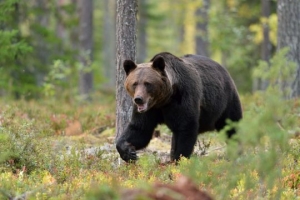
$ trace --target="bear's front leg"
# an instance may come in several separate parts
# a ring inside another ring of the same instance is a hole
[[[141,126],[136,126],[136,124],[134,124],[130,123],[128,127],[126,128],[124,132],[117,141],[116,147],[122,159],[127,162],[137,160],[136,150],[138,150],[143,148],[147,146],[152,138],[153,133],[155,126],[151,127],[147,126],[147,122],[146,122],[145,127]],[[144,128],[147,127],[149,128]]]
[[[120,156],[123,160],[127,162],[137,160],[137,156],[135,147],[126,141],[125,141],[121,139],[120,138],[117,142],[117,143],[116,147],[120,155]]]
[[[170,155],[171,161],[174,161],[175,159],[175,152],[176,146],[175,148],[176,142],[174,135],[173,134],[171,141],[171,148]]]
[[[135,150],[139,150],[145,148],[149,143],[152,138],[153,134],[153,132],[158,123],[159,116],[157,114],[154,110],[149,110],[148,112],[144,113],[139,113],[134,111],[132,117],[131,121],[122,134],[118,139],[116,145],[116,147],[122,159],[127,162],[137,160],[138,158]]]

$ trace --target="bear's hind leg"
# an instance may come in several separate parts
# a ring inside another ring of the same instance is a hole
[[[189,156],[193,153],[195,142],[196,144],[198,133],[198,123],[195,121],[187,122],[182,120],[181,124],[177,124],[176,127],[171,128],[171,129],[173,133],[172,139],[171,156],[171,161],[179,161],[181,156],[188,158],[191,157]]]
[[[172,143],[170,155],[171,161],[179,161],[181,156],[189,158],[193,152],[195,143],[196,143],[198,134],[199,124],[199,120],[200,110],[195,109],[191,110],[185,108],[188,107],[174,104],[164,111],[164,115],[165,123],[173,133],[172,138]],[[189,108],[192,107],[194,108],[196,106],[189,106]],[[173,114],[175,113],[181,113],[179,114]]]
[[[175,145],[173,156],[171,157],[172,161],[176,161],[180,160],[180,157],[184,157],[189,158],[193,152],[194,148],[195,143],[196,145],[197,137],[197,132],[192,132],[194,133],[189,132],[188,135],[185,131],[185,133],[181,132],[183,133],[178,133],[173,136]]]
[[[239,110],[237,110],[229,111],[223,114],[217,122],[215,126],[216,130],[219,131],[223,129],[226,125],[227,124],[226,121],[227,119],[233,121],[231,122],[236,122],[242,119],[242,112],[240,108]],[[235,128],[233,126],[232,128],[226,131],[227,138],[230,139],[236,132]]]

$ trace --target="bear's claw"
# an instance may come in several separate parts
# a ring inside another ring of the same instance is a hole
[[[136,153],[135,147],[130,144],[126,142],[122,144],[117,144],[117,149],[119,153],[121,158],[125,161],[127,162],[134,161],[138,159],[138,157]]]

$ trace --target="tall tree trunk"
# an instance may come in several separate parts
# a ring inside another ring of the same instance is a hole
[[[14,10],[13,14],[14,18],[14,23],[12,23],[14,27],[12,28],[18,27],[20,23],[20,7],[19,3],[15,3],[14,6]],[[16,70],[12,70],[11,72],[11,76],[13,80],[14,85],[16,85],[17,83],[17,87],[21,87],[20,79],[20,72]],[[20,99],[21,95],[19,91],[15,89],[13,91],[15,100],[16,99]],[[18,58],[16,58],[15,62],[16,66],[21,66],[21,63],[20,63]],[[18,37],[18,41],[20,41],[20,34],[18,34],[17,39]]]
[[[196,53],[199,55],[207,56],[208,57],[210,56],[209,51],[208,31],[208,22],[209,18],[208,14],[210,6],[210,0],[202,0],[202,6],[197,9],[196,14],[197,18],[197,22],[196,27],[197,27],[196,40]]]
[[[116,139],[120,136],[127,125],[130,119],[132,111],[132,105],[131,100],[127,94],[124,87],[124,83],[126,76],[123,68],[123,64],[124,60],[128,59],[135,60],[136,56],[136,24],[137,4],[137,0],[117,0],[117,18],[116,26],[117,34],[116,32],[117,41],[116,39],[117,53],[117,70],[116,91],[117,89],[116,98],[117,102],[116,113]]]
[[[78,2],[79,10],[79,14],[80,18],[79,23],[79,59],[82,65],[82,68],[79,73],[79,90],[80,94],[83,99],[88,99],[90,98],[90,94],[93,88],[93,75],[90,68],[91,66],[92,57],[93,49],[93,0],[79,0]]]
[[[146,48],[147,50],[147,42],[146,38],[147,38],[146,32],[147,22],[147,0],[139,0],[139,11],[138,30],[138,35],[137,40],[138,38],[137,45],[137,62],[140,63],[145,62],[147,55]]]
[[[277,4],[278,24],[278,50],[284,47],[289,47],[288,59],[296,63],[297,65],[297,71],[294,80],[292,84],[292,92],[291,97],[300,97],[300,0],[278,0]]]
[[[71,43],[71,47],[74,51],[75,50],[79,49],[79,26],[74,25],[74,26],[71,27],[70,32],[70,40],[72,44]],[[78,2],[82,0],[71,0],[71,3],[74,7],[76,9],[74,13],[74,16],[71,17],[75,17],[74,18],[79,20],[79,9],[80,9],[78,5]],[[76,60],[76,56],[78,55],[74,55],[74,60]]]
[[[270,15],[270,0],[261,0],[261,10],[263,21],[262,19],[263,31],[263,38],[261,50],[261,59],[269,63],[271,52],[271,46],[269,34],[269,24],[268,20]],[[260,89],[264,90],[266,89],[268,84],[267,81],[262,81],[261,84]]]
[[[115,56],[116,52],[115,47],[115,25],[114,27],[115,21],[115,1],[109,0],[104,0],[104,18],[103,39],[103,58],[104,74],[107,79],[106,82],[105,87],[108,87],[108,89],[114,91],[115,83],[116,80],[115,75]]]
[[[41,86],[44,80],[45,72],[44,70],[37,70],[43,65],[48,65],[52,62],[50,58],[51,58],[51,53],[52,55],[54,54],[47,44],[44,34],[41,33],[43,32],[38,31],[34,31],[33,33],[35,40],[35,50],[36,56],[39,62],[37,64],[36,62],[35,71],[35,77],[38,86]],[[35,26],[40,26],[38,30],[45,29],[49,26],[50,16],[49,11],[49,7],[47,7],[47,2],[44,0],[36,0],[35,3],[40,13],[44,13],[41,15],[37,15],[35,21],[36,21]],[[55,53],[57,50],[56,48]]]
[[[43,35],[38,33],[39,34],[35,35],[35,39],[37,43],[37,49],[36,47],[37,56],[41,63],[48,64],[49,64],[49,54],[46,43],[45,38]],[[40,12],[44,14],[42,15],[37,15],[36,18],[36,24],[40,26],[41,27],[46,28],[49,24],[49,15],[47,12],[47,4],[45,0],[36,0],[36,5]]]
[[[56,23],[56,34],[60,39],[64,40],[66,39],[65,36],[65,32],[66,32],[64,24],[62,23],[62,19],[65,13],[63,12],[62,7],[68,3],[64,0],[57,0],[56,4],[56,8],[58,15],[57,13],[58,19],[56,21],[57,25]]]

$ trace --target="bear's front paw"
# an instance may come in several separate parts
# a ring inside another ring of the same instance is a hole
[[[123,143],[118,142],[116,146],[117,149],[119,153],[121,158],[125,161],[127,162],[134,161],[138,159],[136,152],[135,147],[131,145],[131,144],[127,142],[123,142]]]

